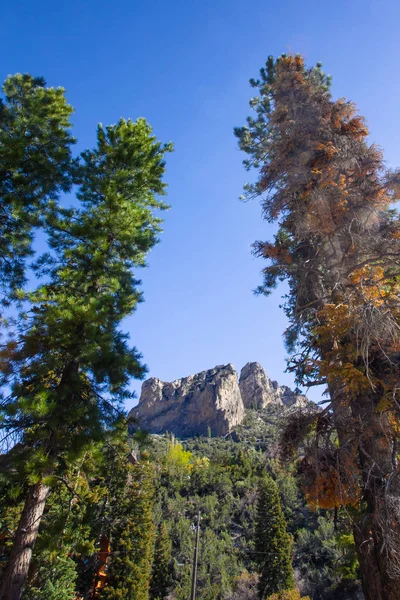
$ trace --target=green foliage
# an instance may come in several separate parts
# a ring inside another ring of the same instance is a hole
[[[260,567],[259,596],[262,600],[267,596],[283,590],[293,589],[294,585],[293,572],[291,562],[292,539],[287,532],[287,527],[281,506],[277,484],[268,476],[264,476],[260,483],[258,495],[257,520],[255,535],[255,545],[256,559]]]
[[[293,467],[289,464],[284,465],[276,459],[267,459],[267,467],[269,472],[275,481],[278,487],[282,508],[284,515],[289,527],[289,531],[293,533],[302,523],[302,515],[300,510],[302,506],[301,497],[298,482],[295,476]]]
[[[269,600],[302,600],[300,599],[306,600],[310,600],[310,598],[309,597],[301,596],[299,591],[297,590],[285,590],[274,594],[273,594],[266,599]]]
[[[72,168],[69,147],[72,140],[66,130],[71,109],[65,102],[62,90],[45,90],[43,81],[19,75],[5,83],[6,102],[1,105],[0,117],[7,122],[7,127],[0,131],[0,150],[4,146],[6,185],[2,191],[5,203],[20,224],[20,234],[26,238],[25,250],[22,238],[4,236],[3,254],[12,253],[14,245],[21,242],[21,253],[16,252],[12,270],[1,269],[14,285],[22,281],[23,260],[28,252],[32,225],[45,224],[50,250],[37,260],[34,267],[39,283],[38,288],[26,296],[24,310],[16,324],[13,341],[0,354],[0,383],[11,391],[0,407],[3,442],[12,449],[4,458],[7,469],[29,502],[31,486],[41,482],[55,489],[58,479],[64,479],[71,464],[82,459],[95,443],[109,442],[120,425],[122,403],[130,395],[129,384],[132,377],[142,378],[146,370],[137,349],[128,344],[128,335],[121,330],[121,322],[135,310],[142,297],[134,269],[145,266],[145,256],[158,240],[161,222],[159,211],[168,207],[157,198],[164,193],[165,154],[171,150],[171,144],[161,145],[144,119],[135,122],[122,120],[108,128],[98,127],[96,148],[83,152]],[[79,203],[78,208],[62,209],[48,199],[71,184],[72,170]],[[18,561],[18,551],[10,558],[5,580],[8,585],[14,585],[10,575]],[[25,528],[18,528],[13,548],[24,548]],[[19,216],[25,211],[26,220]]]
[[[172,562],[172,553],[171,542],[165,522],[160,525],[155,544],[153,565],[151,574],[150,593],[150,600],[163,600],[167,597],[173,581]]]
[[[335,529],[333,518],[328,516],[319,516],[315,528],[299,529],[296,536],[295,551],[295,565],[302,579],[307,581],[306,590],[315,600],[325,598],[329,592],[334,598],[340,591],[352,586],[358,577],[358,563],[352,534],[346,533],[346,522],[338,524],[339,530]]]
[[[336,538],[338,545],[342,552],[341,564],[340,565],[339,570],[344,580],[351,582],[358,579],[359,575],[359,563],[355,546],[354,537],[352,533],[341,532]]]
[[[151,573],[154,551],[153,498],[154,494],[153,485],[154,474],[151,465],[145,463],[138,465],[131,469],[126,468],[129,479],[127,484],[121,490],[117,490],[116,495],[113,501],[111,513],[113,520],[110,533],[111,556],[107,568],[107,576],[105,585],[101,590],[99,596],[100,600],[148,600]]]
[[[267,457],[277,438],[281,413],[270,408],[263,411],[249,411],[244,425],[235,430],[234,439],[200,437],[181,442],[182,451],[192,453],[186,465],[184,478],[166,458],[171,449],[168,438],[154,438],[153,456],[162,465],[157,493],[156,510],[157,519],[166,523],[172,543],[172,555],[176,562],[173,589],[173,597],[177,600],[185,600],[190,597],[191,581],[191,566],[193,555],[197,507],[202,509],[197,597],[202,600],[209,598],[219,600],[244,596],[247,583],[239,578],[245,567],[250,574],[249,592],[254,583],[254,574],[258,567],[255,560],[254,543],[257,506],[257,490],[261,476],[267,469],[277,480],[281,497],[289,500],[290,530],[295,531],[299,523],[303,524],[304,505],[292,474],[282,468],[276,460]]]
[[[62,557],[50,554],[42,555],[40,567],[35,575],[35,585],[29,586],[26,592],[23,596],[23,600],[73,600],[76,598],[75,589],[75,583],[77,578],[76,565],[74,561],[68,557]]]
[[[97,554],[98,542],[102,535],[112,535],[108,572],[116,574],[111,585],[103,589],[104,594],[125,593],[125,577],[135,580],[150,567],[148,563],[137,571],[132,567],[131,552],[118,553],[121,547],[125,551],[132,542],[136,518],[136,489],[126,487],[133,471],[140,480],[140,468],[149,468],[154,493],[154,508],[148,530],[152,530],[155,522],[158,528],[151,571],[149,597],[153,600],[169,595],[176,600],[186,600],[190,596],[192,567],[197,509],[202,508],[197,596],[201,600],[256,600],[259,565],[254,545],[257,516],[257,493],[261,476],[268,472],[276,482],[289,531],[295,536],[294,563],[302,592],[315,599],[340,598],[342,592],[351,592],[351,583],[357,579],[357,571],[351,571],[354,552],[345,515],[339,514],[336,531],[332,512],[318,518],[306,508],[292,470],[281,465],[271,454],[279,427],[279,416],[271,408],[259,413],[263,426],[252,411],[234,437],[239,440],[203,437],[176,442],[172,454],[170,437],[145,436],[138,432],[127,442],[125,425],[121,423],[118,440],[114,436],[111,444],[93,444],[82,460],[71,463],[62,481],[58,479],[49,498],[32,563],[33,573],[46,564],[48,553],[73,558],[78,576],[75,590],[85,598],[92,588],[98,568]],[[21,495],[11,502],[9,495],[0,501],[2,532],[9,536],[16,525],[21,508]],[[143,464],[132,467],[127,459],[132,443],[135,447],[135,454]],[[258,439],[259,449],[255,451],[248,439]],[[36,579],[32,578],[29,589],[38,587]],[[179,469],[172,457],[178,457]],[[150,457],[151,463],[147,463],[143,456]],[[6,486],[5,494],[12,489]],[[125,573],[119,580],[118,573]]]
[[[17,74],[7,78],[3,86],[3,99],[0,99],[0,199],[2,207],[2,217],[0,227],[0,259],[1,285],[4,291],[9,285],[14,290],[24,283],[24,265],[26,257],[31,254],[32,228],[40,224],[50,202],[54,202],[61,191],[68,191],[71,185],[73,165],[70,148],[75,141],[69,131],[72,108],[66,101],[63,88],[46,88],[44,78],[36,78],[26,74]]]
[[[99,126],[97,149],[83,153],[82,162],[78,170],[80,209],[54,210],[47,220],[52,253],[42,257],[37,266],[37,275],[46,275],[47,281],[29,296],[34,306],[20,329],[18,347],[7,357],[4,367],[4,381],[13,391],[2,408],[3,427],[6,431],[21,430],[23,443],[27,449],[34,443],[36,452],[29,451],[28,470],[31,478],[60,465],[60,453],[65,452],[78,456],[91,441],[101,439],[104,431],[113,426],[118,416],[118,404],[129,395],[127,388],[131,377],[142,377],[145,371],[137,349],[128,347],[127,336],[119,328],[120,322],[134,310],[141,297],[132,269],[143,265],[145,255],[155,243],[160,221],[152,212],[166,206],[153,195],[162,193],[164,188],[161,178],[164,168],[164,153],[171,149],[156,142],[147,123],[142,119],[135,123],[123,120],[105,130]]]

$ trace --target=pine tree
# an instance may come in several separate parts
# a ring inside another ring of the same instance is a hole
[[[140,463],[134,467],[126,466],[130,479],[123,490],[119,490],[114,499],[110,515],[113,520],[110,533],[111,556],[107,565],[107,575],[104,587],[100,589],[99,600],[148,600],[152,565],[154,553],[154,532],[153,509],[154,489],[153,485],[154,475],[153,469],[150,464]]]
[[[1,407],[5,435],[15,435],[18,443],[7,456],[8,468],[22,469],[27,488],[24,508],[4,577],[0,600],[19,600],[29,566],[41,519],[54,478],[63,475],[66,457],[70,461],[81,456],[89,444],[106,438],[119,419],[122,402],[130,395],[127,389],[131,377],[142,378],[145,372],[138,351],[128,345],[127,336],[120,329],[120,322],[135,310],[142,297],[132,269],[144,266],[146,254],[157,241],[161,219],[153,211],[167,207],[155,196],[163,193],[164,156],[172,147],[158,143],[145,119],[134,122],[121,119],[117,124],[106,128],[99,126],[97,148],[83,153],[76,177],[79,185],[77,196],[81,204],[79,209],[54,210],[46,217],[52,251],[37,262],[37,274],[48,279],[29,297],[32,307],[22,319],[18,341],[7,353],[2,363],[2,384],[11,387],[11,393]]]
[[[75,599],[78,591],[85,597],[91,588],[95,564],[97,541],[101,532],[107,496],[107,478],[110,468],[110,447],[117,452],[116,441],[110,439],[107,445],[95,443],[88,447],[82,457],[66,467],[66,471],[52,483],[52,491],[46,503],[46,508],[42,519],[40,531],[35,545],[27,583],[23,595],[24,599],[48,598],[54,600]],[[121,422],[121,429],[127,426]]]
[[[390,202],[399,195],[399,173],[385,173],[380,149],[367,143],[368,128],[352,103],[343,100],[333,101],[329,90],[330,80],[318,66],[307,70],[301,56],[283,56],[276,61],[270,57],[258,80],[250,80],[259,93],[250,103],[256,114],[245,127],[236,129],[241,148],[250,156],[245,165],[258,171],[257,181],[244,187],[247,198],[262,196],[263,217],[280,225],[273,242],[257,242],[254,247],[255,254],[268,260],[260,293],[267,294],[281,281],[288,280],[289,292],[285,308],[290,324],[286,334],[287,346],[292,355],[288,368],[295,373],[299,385],[328,385],[330,404],[321,414],[300,415],[302,427],[297,423],[286,436],[287,445],[313,430],[317,432],[315,444],[302,464],[306,492],[311,505],[330,507],[351,503],[359,508],[354,530],[365,594],[368,600],[396,600],[400,578],[400,523],[397,510],[400,498],[400,480],[397,474],[397,451],[400,428],[397,394],[400,305],[398,299],[399,283],[400,219],[390,208]]]
[[[156,539],[153,566],[152,569],[150,591],[150,600],[165,600],[167,597],[172,584],[172,569],[171,542],[165,522],[162,522],[159,528],[158,534]]]
[[[61,88],[47,88],[43,78],[36,78],[26,74],[7,77],[2,89],[4,97],[0,102],[0,200],[1,206],[0,237],[0,281],[1,291],[6,292],[23,284],[25,277],[25,260],[31,253],[32,229],[40,224],[49,203],[56,200],[60,191],[68,191],[71,184],[73,162],[70,147],[75,141],[69,132],[72,109],[65,99],[65,91]]]
[[[262,479],[259,486],[255,536],[255,559],[260,569],[260,578],[258,587],[260,600],[264,600],[268,596],[280,591],[292,589],[294,585],[293,572],[291,562],[291,555],[292,541],[290,536],[287,532],[287,526],[282,510],[277,486],[270,476],[265,475]]]

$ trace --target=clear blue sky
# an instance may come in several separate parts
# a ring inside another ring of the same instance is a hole
[[[126,324],[133,342],[143,354],[151,375],[170,380],[232,361],[238,370],[248,361],[262,362],[271,378],[290,385],[293,379],[285,371],[285,352],[281,338],[286,322],[280,308],[280,292],[266,299],[251,294],[260,280],[261,263],[249,254],[252,240],[271,237],[271,227],[261,221],[258,203],[244,204],[237,200],[247,176],[232,133],[233,126],[244,124],[252,91],[247,80],[256,74],[269,54],[278,55],[287,50],[304,54],[309,64],[321,60],[327,73],[333,74],[333,94],[354,100],[370,124],[371,140],[382,145],[389,165],[400,165],[398,103],[400,88],[398,61],[400,54],[400,3],[396,0],[275,0],[155,0],[148,2],[133,0],[70,0],[63,2],[36,0],[13,0],[2,5],[2,52],[0,58],[0,77],[20,71],[44,76],[49,84],[65,86],[70,103],[75,107],[74,130],[81,150],[94,144],[96,123],[112,124],[120,117],[147,117],[161,141],[174,141],[175,153],[169,157],[166,179],[169,184],[168,199],[173,208],[166,215],[165,230],[160,243],[149,256],[149,268],[140,273],[146,301]]]

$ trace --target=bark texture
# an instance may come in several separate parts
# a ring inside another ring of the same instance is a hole
[[[335,425],[340,441],[340,448],[358,461],[361,478],[361,505],[358,519],[354,519],[353,530],[360,566],[360,570],[365,600],[398,600],[400,595],[400,479],[396,455],[396,445],[393,436],[393,430],[385,411],[380,412],[376,409],[380,394],[373,393],[362,395],[349,406],[344,385],[330,386]]]
[[[400,479],[396,461],[390,424],[385,413],[378,413],[370,397],[353,404],[353,415],[358,426],[360,464],[362,472],[364,499],[366,507],[361,520],[353,527],[359,559],[364,593],[367,600],[397,600],[400,596]]]
[[[18,528],[16,532],[12,550],[4,575],[0,596],[0,600],[20,600],[28,573],[29,568],[34,546],[37,538],[41,520],[50,488],[50,487],[40,482],[31,487],[27,496]]]

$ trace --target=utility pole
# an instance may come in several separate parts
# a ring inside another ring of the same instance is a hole
[[[196,596],[197,574],[197,566],[198,560],[199,544],[200,522],[200,516],[201,514],[199,509],[198,514],[196,536],[196,538],[193,561],[192,580],[191,596],[191,600],[196,600]]]

